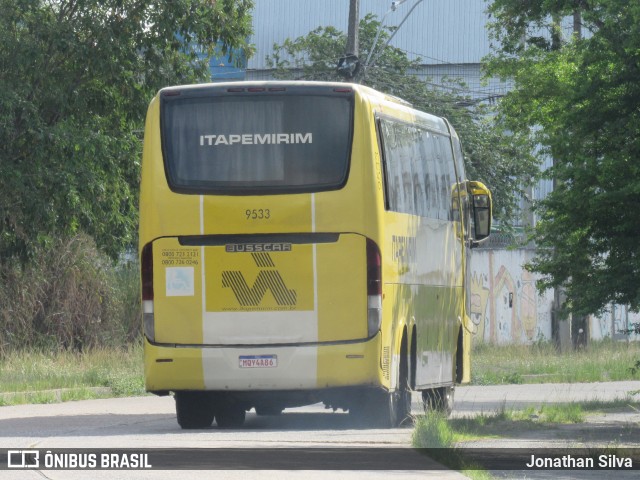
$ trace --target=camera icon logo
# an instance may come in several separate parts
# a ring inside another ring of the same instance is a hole
[[[7,464],[8,468],[39,468],[40,464],[39,460],[40,452],[37,450],[9,450],[7,453],[8,457],[7,460]]]

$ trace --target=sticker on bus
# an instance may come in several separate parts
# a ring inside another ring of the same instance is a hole
[[[194,296],[194,267],[168,267],[165,269],[166,277],[166,297],[175,296]]]
[[[249,356],[239,356],[239,364],[240,368],[273,368],[277,367],[277,355],[253,355]]]

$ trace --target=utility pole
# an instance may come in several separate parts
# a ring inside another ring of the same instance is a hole
[[[344,57],[340,58],[337,68],[339,74],[348,79],[354,79],[360,68],[360,62],[358,58],[359,50],[359,12],[360,0],[350,0],[348,30],[347,43]]]
[[[348,34],[346,50],[346,55],[353,55],[357,57],[359,53],[359,8],[360,0],[350,0],[350,4],[348,26]]]

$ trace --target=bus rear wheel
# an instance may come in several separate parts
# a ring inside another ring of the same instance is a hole
[[[399,376],[396,390],[389,392],[378,390],[370,392],[362,397],[360,405],[356,405],[354,409],[349,409],[357,423],[378,426],[385,428],[392,428],[411,423],[411,390],[409,384],[409,373],[406,343],[406,337],[404,337],[402,342],[401,353],[401,359],[399,367]]]
[[[255,407],[256,415],[261,416],[274,416],[281,415],[284,409],[281,406],[269,404],[262,404],[264,405],[259,405]]]
[[[184,429],[194,429],[205,428],[210,427],[214,419],[214,404],[209,395],[205,392],[180,391],[175,393],[176,411],[178,424]]]
[[[411,395],[409,369],[409,361],[407,355],[407,341],[405,332],[402,339],[398,383],[395,391],[389,393],[389,422],[391,427],[395,427],[410,423],[411,417]]]
[[[232,402],[222,402],[216,410],[215,417],[216,422],[219,428],[224,429],[240,428],[245,423],[246,411],[242,406]]]
[[[389,394],[389,422],[391,427],[400,426],[409,422],[411,418],[411,392],[407,386],[408,385],[403,385],[395,391]]]
[[[391,428],[397,427],[407,422],[410,417],[410,412],[411,392],[406,388],[398,388],[396,391],[388,392],[381,390],[372,391],[362,396],[358,404],[350,407],[349,411],[355,423],[364,427]]]

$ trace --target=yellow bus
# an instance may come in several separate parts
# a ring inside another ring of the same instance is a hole
[[[329,408],[346,410],[357,419],[368,419],[389,427],[402,423],[410,413],[412,391],[420,391],[427,406],[450,409],[453,384],[469,380],[468,277],[466,273],[470,248],[490,234],[491,195],[483,184],[465,180],[461,146],[453,127],[444,119],[415,110],[405,102],[357,84],[309,82],[240,82],[169,87],[161,90],[150,103],[146,121],[141,183],[139,240],[142,288],[146,390],[161,396],[174,392],[178,424],[183,428],[205,428],[215,421],[221,429],[242,426],[246,412],[254,408],[258,415],[279,414],[286,408],[323,402]]]

